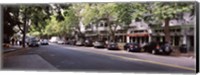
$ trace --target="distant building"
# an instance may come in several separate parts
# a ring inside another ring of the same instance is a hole
[[[124,26],[118,26],[116,31],[115,34],[116,42],[127,43],[125,42],[130,42],[145,43],[149,42],[153,40],[164,42],[165,40],[164,28],[164,24],[158,25],[150,25],[146,23],[142,20],[141,21],[137,21],[133,20],[131,24],[123,27]],[[190,13],[184,13],[183,18],[184,19],[174,19],[170,20],[169,24],[170,28],[171,43],[174,47],[178,47],[182,44],[186,44],[188,48],[192,50],[194,46],[194,31],[195,21],[196,19],[194,14],[194,16],[190,16]],[[98,40],[100,37],[100,39],[109,40],[110,36],[108,31],[109,29],[108,25],[104,22],[106,21],[100,21],[100,23],[96,24],[91,24],[85,27],[85,34],[87,38],[90,38],[94,40]]]
[[[183,19],[174,19],[170,20],[169,27],[170,25],[170,33],[171,39],[171,43],[174,47],[178,47],[183,44],[186,44],[188,49],[191,50],[193,50],[194,44],[194,34],[195,28],[194,30],[195,22],[195,16],[190,16],[189,14],[191,13],[184,13]],[[151,27],[152,31],[153,35],[152,33],[152,38],[154,38],[156,40],[161,42],[165,41],[165,37],[163,36],[165,36],[164,31],[164,23],[161,27],[157,26],[153,26]]]

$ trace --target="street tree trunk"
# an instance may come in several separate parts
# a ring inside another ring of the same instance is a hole
[[[171,43],[170,31],[169,24],[170,19],[168,18],[167,18],[163,21],[165,21],[164,31],[165,37],[165,42]]]
[[[27,13],[26,12],[27,10],[25,8],[24,18],[23,31],[22,46],[24,49],[26,47],[25,43],[26,45],[26,39],[25,41],[26,37],[26,30],[27,18]]]

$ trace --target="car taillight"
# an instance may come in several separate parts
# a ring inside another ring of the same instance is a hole
[[[161,47],[158,45],[155,47],[158,49]]]
[[[133,45],[130,45],[131,48],[133,48]]]

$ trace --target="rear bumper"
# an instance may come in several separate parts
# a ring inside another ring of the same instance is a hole
[[[141,51],[141,48],[129,48],[130,51]]]
[[[156,49],[156,53],[159,54],[169,54],[173,51],[171,50],[167,51],[159,49]]]
[[[109,50],[119,50],[119,48],[115,47],[108,47]]]

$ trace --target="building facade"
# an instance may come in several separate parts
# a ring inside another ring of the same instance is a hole
[[[164,27],[164,23],[161,25],[151,25],[151,26],[143,21],[134,21],[134,19],[130,25],[126,25],[129,27],[124,28],[120,26],[119,25],[116,29],[115,36],[116,40],[114,41],[121,43],[133,42],[140,43],[147,43],[153,40],[159,41],[160,42],[164,42],[165,40]],[[171,42],[172,46],[176,47],[180,47],[180,45],[185,44],[187,45],[188,49],[193,50],[194,44],[194,33],[195,29],[194,27],[196,23],[195,22],[196,19],[195,16],[190,16],[190,13],[184,13],[183,18],[184,19],[174,19],[170,20],[169,27],[170,25],[170,30]],[[96,25],[92,25],[92,24],[87,27],[86,26],[86,31],[85,33],[86,37],[90,38],[94,40],[100,39],[103,40],[110,40],[109,37],[110,37],[109,32],[109,28],[105,21],[101,21],[100,23]]]

